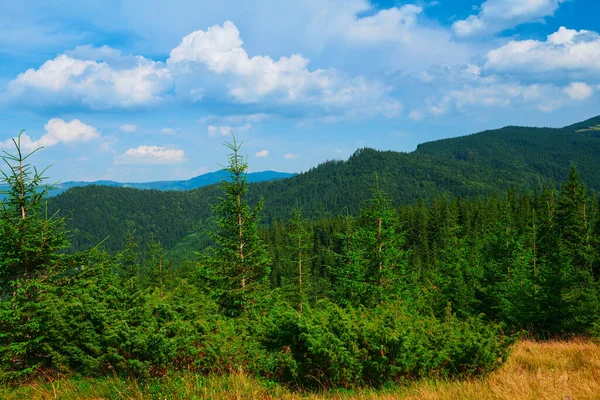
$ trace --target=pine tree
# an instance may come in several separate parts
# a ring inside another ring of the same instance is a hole
[[[336,261],[334,265],[330,266],[329,271],[332,281],[330,296],[337,304],[345,306],[352,305],[357,305],[363,303],[366,295],[363,272],[360,257],[360,250],[356,238],[356,222],[353,216],[346,209],[346,213],[343,217],[343,231],[337,237],[340,243],[339,250],[335,255]]]
[[[56,215],[48,216],[45,209],[45,198],[50,188],[43,185],[45,170],[39,171],[26,161],[41,148],[36,149],[27,154],[23,153],[21,142],[22,131],[14,141],[16,154],[11,154],[5,151],[2,159],[8,166],[7,172],[1,171],[3,178],[1,182],[9,185],[8,197],[0,203],[0,283],[5,291],[9,282],[24,278],[33,278],[52,266],[58,251],[67,245],[64,231],[65,219]]]
[[[47,327],[53,322],[46,312],[52,303],[45,298],[50,290],[46,281],[56,273],[63,269],[58,253],[67,243],[63,229],[65,221],[56,215],[48,217],[43,206],[49,187],[43,185],[45,170],[40,172],[26,162],[39,148],[27,154],[23,153],[21,143],[21,133],[13,140],[17,154],[11,154],[5,151],[2,159],[8,166],[7,172],[2,172],[3,178],[0,182],[9,185],[8,197],[0,203],[0,380],[16,378],[34,372],[37,368],[49,365],[52,357],[48,354]]]
[[[229,163],[226,169],[229,174],[229,179],[222,182],[224,194],[214,208],[218,230],[214,238],[217,247],[208,261],[214,281],[217,285],[216,294],[223,309],[229,314],[236,315],[247,310],[250,305],[256,301],[268,282],[270,260],[267,251],[259,235],[259,214],[263,207],[262,198],[254,208],[250,207],[246,198],[248,188],[246,176],[248,165],[240,153],[241,145],[233,135],[233,142],[224,145],[233,152],[229,156]]]
[[[593,242],[592,243],[595,249],[593,267],[593,275],[596,282],[600,281],[600,199],[595,198],[593,202],[595,206],[592,214],[594,223],[593,227],[592,238]]]
[[[544,187],[535,206],[536,217],[539,221],[538,237],[536,251],[540,255],[536,256],[536,267],[539,280],[539,302],[540,306],[539,325],[542,331],[553,331],[555,327],[559,330],[567,315],[563,300],[564,296],[564,266],[558,250],[559,244],[559,237],[556,213],[557,193],[555,188]]]
[[[308,240],[308,233],[306,227],[306,222],[302,216],[302,211],[301,207],[297,206],[293,210],[293,214],[290,223],[290,229],[288,235],[289,240],[288,251],[291,256],[289,259],[295,270],[295,276],[294,293],[293,297],[300,313],[303,313],[304,306],[307,302],[311,289],[310,265],[311,267],[309,252],[310,246]]]
[[[480,269],[481,269],[480,254],[481,241],[469,243],[469,239],[462,236],[462,228],[458,223],[458,212],[456,203],[448,203],[442,198],[442,202],[438,203],[440,207],[435,216],[438,225],[436,229],[436,257],[433,264],[434,270],[427,278],[429,300],[434,312],[441,317],[446,311],[446,306],[450,306],[453,313],[459,316],[463,317],[475,314],[474,309],[476,303],[475,282],[481,278]]]
[[[404,238],[399,229],[397,216],[382,191],[376,188],[369,202],[361,210],[358,225],[354,228],[351,217],[347,217],[347,228],[344,237],[344,248],[341,257],[342,263],[334,271],[336,284],[334,288],[336,297],[343,299],[340,304],[348,303],[354,305],[361,304],[367,306],[373,306],[382,302],[390,294],[395,293],[401,296],[405,293],[408,286],[417,282],[408,280],[406,273],[406,253],[404,249]]]
[[[593,221],[590,217],[589,207],[587,193],[586,189],[574,164],[569,173],[567,180],[561,187],[559,199],[557,205],[557,221],[560,227],[560,239],[562,251],[568,262],[572,264],[574,268],[585,273],[591,273],[592,259],[591,235],[592,233]]]
[[[147,260],[146,261],[146,268],[145,273],[147,276],[147,284],[152,287],[156,288],[158,291],[159,297],[163,297],[165,293],[165,288],[169,273],[172,268],[172,262],[167,259],[164,251],[160,243],[155,238],[152,234]]]
[[[593,254],[592,229],[593,223],[589,214],[590,209],[586,189],[575,166],[573,165],[566,181],[561,187],[559,198],[557,204],[557,220],[559,227],[559,257],[562,265],[563,289],[564,298],[563,302],[565,317],[562,325],[565,330],[576,332],[582,332],[590,326],[598,309],[597,293],[593,284]]]
[[[380,189],[377,187],[373,190],[373,194],[366,207],[361,210],[360,219],[362,223],[357,232],[357,238],[362,250],[362,259],[366,282],[370,287],[372,301],[381,302],[386,293],[393,289],[398,289],[397,283],[405,284],[409,282],[402,282],[405,263],[403,247],[404,238],[399,231],[399,224],[394,210],[390,205],[388,200]]]

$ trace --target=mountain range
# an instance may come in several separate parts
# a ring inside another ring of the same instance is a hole
[[[424,143],[411,153],[375,150],[367,148],[359,149],[347,160],[327,161],[307,171],[288,178],[252,183],[249,192],[251,202],[264,198],[265,208],[262,214],[264,223],[288,219],[295,204],[302,206],[304,215],[310,218],[326,217],[348,212],[354,215],[371,194],[371,189],[380,186],[395,205],[410,204],[421,199],[427,200],[444,193],[455,196],[472,197],[499,194],[511,187],[529,191],[547,185],[558,185],[564,180],[572,164],[576,165],[584,182],[592,192],[600,191],[600,116],[563,128],[538,128],[510,126],[460,137]],[[127,232],[136,232],[143,241],[153,236],[169,250],[183,241],[206,241],[204,232],[211,227],[212,209],[221,193],[220,185],[209,185],[188,191],[147,191],[128,188],[101,186],[74,187],[49,200],[49,210],[68,214],[74,249],[87,248],[101,242],[110,252],[122,248]]]
[[[170,181],[160,181],[136,183],[124,183],[107,180],[101,180],[92,182],[76,181],[60,182],[53,186],[49,193],[51,197],[62,193],[73,187],[80,187],[93,185],[98,186],[121,187],[145,190],[159,190],[163,191],[178,190],[189,190],[217,183],[228,177],[228,172],[224,169],[204,174],[194,177],[188,180]],[[259,182],[287,178],[295,175],[295,173],[289,173],[273,171],[268,170],[259,172],[248,173],[247,178],[248,182]],[[9,187],[0,185],[0,192],[6,191]]]

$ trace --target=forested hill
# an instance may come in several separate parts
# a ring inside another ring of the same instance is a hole
[[[600,161],[600,117],[560,129],[542,128],[510,127],[422,144],[412,153],[359,149],[346,161],[329,161],[291,178],[250,184],[250,198],[256,201],[260,196],[266,200],[262,220],[267,223],[275,219],[288,219],[293,206],[302,205],[304,215],[312,218],[340,214],[347,208],[349,212],[356,213],[362,202],[370,197],[372,188],[379,184],[395,205],[412,203],[420,198],[428,199],[442,192],[469,197],[500,192],[512,187],[529,190],[547,183],[555,184],[565,180],[571,164],[576,164],[586,185],[593,191],[600,190],[600,169],[596,168]],[[50,211],[60,210],[70,215],[70,227],[75,250],[90,247],[105,239],[104,246],[113,251],[121,248],[127,233],[135,231],[138,238],[148,241],[152,234],[166,248],[171,248],[185,236],[206,229],[208,219],[212,216],[211,205],[221,193],[218,184],[189,191],[173,192],[92,186],[72,189],[50,200]]]
[[[419,145],[413,154],[431,155],[489,166],[495,170],[533,173],[555,182],[562,180],[571,163],[576,163],[579,171],[590,186],[598,190],[600,183],[600,169],[596,167],[600,157],[598,152],[600,140],[600,116],[560,129],[510,126],[497,130],[490,130],[462,137],[440,140]]]
[[[150,190],[154,189],[166,191],[177,190],[189,190],[217,183],[228,176],[227,170],[222,169],[217,171],[203,174],[192,178],[188,180],[172,181],[136,182],[130,182],[126,183],[104,180],[89,182],[77,181],[61,182],[53,185],[49,193],[50,196],[57,195],[64,192],[73,187],[92,186],[102,186],[121,187]],[[247,178],[248,182],[257,182],[288,178],[295,175],[294,173],[289,173],[273,171],[262,171],[247,174]],[[9,187],[0,185],[0,192],[6,191]],[[4,196],[0,194],[0,200]]]

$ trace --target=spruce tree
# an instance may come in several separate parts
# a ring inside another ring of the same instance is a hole
[[[406,267],[406,253],[404,249],[404,237],[399,228],[399,224],[395,211],[382,191],[376,188],[366,206],[361,209],[359,220],[355,229],[352,223],[352,219],[348,216],[346,233],[343,235],[344,247],[341,257],[342,264],[334,270],[336,284],[335,295],[344,304],[372,306],[380,303],[386,299],[390,294],[395,293],[401,296],[405,294],[409,283],[415,284],[414,280],[408,279]]]
[[[63,228],[65,220],[55,215],[48,217],[44,206],[49,187],[43,185],[45,170],[40,172],[26,161],[41,148],[24,154],[21,144],[21,132],[13,142],[15,146],[15,155],[4,151],[2,159],[8,167],[0,182],[9,186],[8,197],[0,203],[0,380],[17,378],[34,372],[37,368],[48,366],[53,358],[48,352],[47,334],[48,327],[54,322],[46,310],[53,304],[46,298],[51,290],[47,281],[57,272],[63,269],[57,252],[67,244]]]
[[[263,207],[262,199],[252,208],[246,198],[248,192],[247,175],[248,164],[240,153],[240,145],[233,134],[233,142],[224,144],[231,152],[229,156],[229,163],[226,169],[229,174],[229,179],[222,181],[223,195],[213,210],[216,214],[216,221],[218,230],[214,237],[216,247],[211,257],[207,260],[213,281],[216,285],[214,293],[218,298],[219,303],[225,312],[232,315],[237,315],[247,310],[249,306],[257,300],[259,295],[268,283],[269,269],[270,262],[266,248],[259,236],[259,214]]]
[[[557,205],[557,220],[560,227],[560,237],[561,249],[568,262],[572,264],[574,268],[586,274],[591,273],[593,248],[591,246],[591,238],[593,222],[588,201],[587,191],[574,164],[570,171],[566,182],[562,185]]]
[[[288,247],[289,261],[294,271],[293,278],[294,276],[293,293],[292,297],[299,311],[302,314],[312,289],[310,272],[311,266],[309,253],[310,245],[308,241],[308,233],[306,227],[306,221],[303,219],[301,206],[294,207],[288,235],[289,242]]]
[[[564,296],[563,303],[565,315],[563,322],[563,329],[574,332],[581,332],[589,327],[598,311],[597,293],[593,284],[593,251],[592,232],[593,222],[590,215],[590,209],[586,189],[575,166],[573,165],[566,181],[561,187],[559,198],[557,204],[557,220],[559,227],[559,258],[562,265],[563,291]]]
[[[329,271],[332,280],[330,296],[337,304],[345,306],[352,305],[357,305],[363,303],[366,296],[363,271],[360,257],[361,253],[356,238],[356,222],[354,217],[346,210],[343,220],[343,227],[342,232],[336,235],[339,242],[339,250],[335,255],[335,264],[330,266]]]
[[[538,240],[536,263],[536,268],[539,279],[539,301],[540,305],[539,326],[542,331],[552,331],[561,326],[567,315],[563,300],[564,296],[564,265],[558,250],[559,244],[559,234],[556,213],[557,193],[555,188],[544,187],[535,206],[536,212],[536,217],[539,221]]]
[[[28,159],[41,148],[36,149],[29,153],[24,153],[21,144],[22,131],[13,142],[15,146],[15,155],[5,151],[1,157],[8,167],[7,172],[1,171],[2,177],[1,183],[9,185],[7,196],[0,204],[0,283],[5,291],[9,282],[24,278],[33,278],[52,266],[59,250],[66,246],[67,242],[64,231],[65,220],[56,215],[48,216],[45,207],[45,198],[51,188],[43,183],[46,177],[42,176],[46,170],[39,171],[32,165],[27,163]]]

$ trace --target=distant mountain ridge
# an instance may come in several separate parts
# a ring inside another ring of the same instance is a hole
[[[359,149],[347,160],[334,160],[325,162],[305,172],[286,179],[259,182],[249,185],[249,195],[252,203],[263,197],[266,204],[261,214],[264,222],[287,220],[294,205],[302,206],[303,214],[309,218],[319,218],[347,212],[355,214],[377,184],[384,190],[394,205],[411,204],[421,199],[428,200],[443,193],[455,196],[471,197],[499,194],[513,187],[519,190],[531,190],[547,185],[557,185],[564,181],[572,164],[576,165],[588,189],[593,192],[600,192],[600,116],[562,128],[507,127],[454,138],[439,140],[422,144],[413,152],[381,151],[367,148]],[[149,191],[101,186],[77,187],[49,200],[49,212],[59,211],[70,215],[69,229],[72,229],[74,249],[88,248],[109,237],[103,244],[109,251],[121,249],[126,232],[134,230],[142,241],[154,235],[168,250],[187,238],[203,238],[196,233],[208,230],[212,216],[212,207],[223,192],[219,185],[210,185],[189,191]]]
[[[91,182],[76,181],[62,182],[55,185],[50,193],[51,197],[62,193],[73,187],[80,187],[93,185],[97,186],[120,187],[148,190],[173,191],[190,190],[217,183],[228,177],[228,172],[224,169],[204,174],[194,177],[188,180],[170,181],[160,181],[137,183],[123,183],[107,180],[102,180]],[[290,173],[268,170],[266,171],[254,172],[247,175],[248,182],[257,182],[268,181],[293,177],[297,173]],[[6,190],[7,186],[0,186],[0,192]]]

